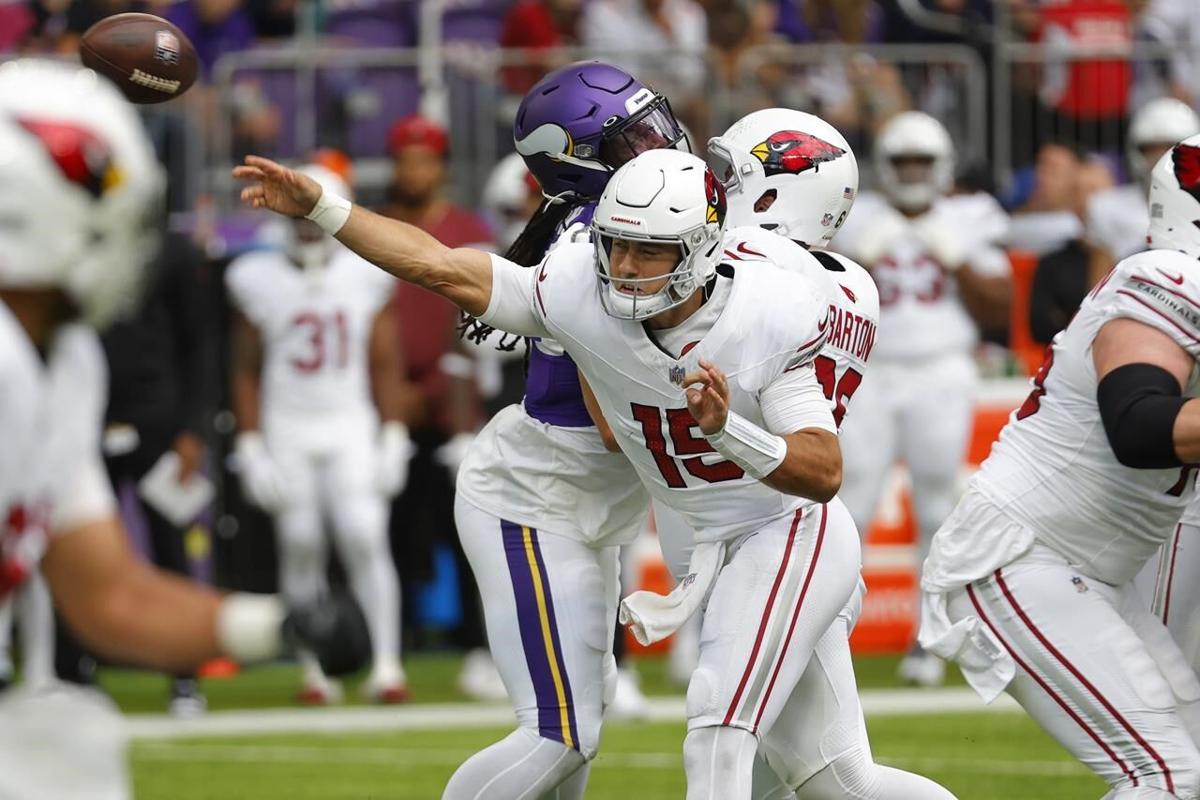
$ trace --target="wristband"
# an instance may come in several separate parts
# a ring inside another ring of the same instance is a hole
[[[754,479],[761,480],[775,470],[783,461],[787,452],[787,445],[782,437],[772,434],[731,410],[727,416],[726,424],[718,433],[704,436],[711,446],[719,453],[735,463]]]
[[[352,205],[350,201],[336,194],[327,191],[323,191],[317,202],[305,217],[314,222],[327,233],[335,236],[346,223],[350,216]]]
[[[281,628],[285,615],[285,609],[275,595],[257,595],[245,593],[234,593],[225,597],[217,613],[216,632],[218,643],[224,653],[241,663],[250,663],[268,660],[278,655],[282,648]]]

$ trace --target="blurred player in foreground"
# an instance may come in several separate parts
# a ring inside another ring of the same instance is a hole
[[[970,437],[977,371],[972,355],[982,325],[1007,324],[1009,264],[1001,245],[1009,220],[989,196],[947,196],[953,182],[954,150],[948,133],[936,119],[919,112],[905,112],[888,121],[875,142],[874,158],[883,194],[863,193],[849,216],[834,246],[868,268],[879,290],[880,325],[871,372],[855,396],[856,415],[843,429],[846,474],[841,494],[863,536],[867,532],[894,464],[902,459],[909,470],[918,537],[918,564],[924,559],[931,537],[953,508],[959,492],[958,479]],[[925,686],[942,682],[944,666],[941,660],[925,655],[916,643],[899,667],[902,679]]]
[[[330,520],[335,545],[370,626],[374,655],[371,673],[362,688],[366,699],[388,703],[405,701],[408,689],[400,661],[399,587],[388,543],[388,502],[406,483],[411,448],[407,427],[401,420],[402,386],[390,298],[396,282],[352,254],[308,220],[282,221],[284,249],[254,251],[231,262],[224,276],[236,313],[233,333],[233,405],[239,428],[236,447],[243,490],[252,501],[273,515],[279,543],[280,589],[292,604],[316,602],[326,591],[327,549],[324,520]],[[298,699],[310,705],[339,701],[341,688],[325,676],[311,653],[301,652],[304,685]],[[348,197],[350,188],[330,170],[310,165],[302,170],[332,192]]]
[[[1132,580],[1161,544],[1195,492],[1195,464],[1200,461],[1200,403],[1196,399],[1200,331],[1200,135],[1174,147],[1154,166],[1149,193],[1149,250],[1126,258],[1091,292],[1068,327],[1057,335],[1025,401],[1013,414],[961,502],[935,536],[924,568],[921,643],[932,652],[958,661],[967,680],[988,703],[1007,690],[1051,735],[1112,787],[1106,798],[1200,797],[1200,752],[1197,748],[1200,683],[1160,621],[1149,613]]]
[[[289,635],[315,651],[330,670],[347,671],[365,662],[370,640],[359,608],[348,596],[289,614],[276,596],[224,595],[152,568],[132,552],[119,519],[98,446],[106,398],[104,361],[96,331],[134,303],[145,263],[153,252],[163,180],[136,115],[116,90],[93,72],[55,63],[21,60],[0,66],[0,219],[0,381],[0,595],[7,595],[40,565],[60,613],[88,646],[107,657],[168,670],[187,669],[222,654],[246,662],[275,658]],[[111,707],[90,693],[63,689],[47,697],[14,689],[0,696],[0,796],[21,800],[128,797],[122,739]]]

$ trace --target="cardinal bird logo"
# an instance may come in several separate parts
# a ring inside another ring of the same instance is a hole
[[[1179,144],[1174,148],[1172,156],[1175,176],[1181,188],[1200,202],[1200,147],[1184,144]]]
[[[705,169],[705,185],[707,204],[706,223],[723,224],[727,209],[725,188],[710,167]]]
[[[780,174],[799,174],[810,169],[819,170],[819,164],[837,159],[845,154],[845,150],[807,133],[789,130],[783,130],[775,133],[751,149],[751,153],[763,163],[765,173],[768,177]]]
[[[68,180],[82,187],[95,198],[102,196],[104,192],[121,184],[122,177],[111,157],[108,145],[85,128],[71,124],[30,119],[18,119],[19,124],[40,141],[56,165]]]

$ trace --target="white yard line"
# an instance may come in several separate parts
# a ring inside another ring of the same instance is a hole
[[[138,761],[173,762],[324,764],[384,766],[405,769],[420,765],[452,766],[460,763],[474,752],[470,749],[374,748],[369,747],[217,745],[197,743],[146,742],[136,748],[136,757]],[[996,759],[968,759],[891,757],[886,754],[877,754],[878,762],[919,771],[948,771],[978,774],[1036,776],[1064,776],[1089,774],[1087,769],[1075,761]],[[599,764],[629,769],[682,770],[682,758],[679,752],[602,753],[598,757]]]
[[[510,706],[502,704],[454,703],[380,708],[376,707],[321,709],[266,709],[239,711],[215,711],[197,719],[183,720],[160,714],[137,714],[127,716],[128,729],[134,738],[148,740],[274,734],[465,729],[513,725],[514,716]],[[865,690],[861,695],[867,716],[899,716],[1014,711],[1020,708],[1005,695],[990,707],[984,705],[973,691],[964,687],[928,690]],[[684,700],[681,696],[649,699],[649,721],[682,721],[684,717]]]

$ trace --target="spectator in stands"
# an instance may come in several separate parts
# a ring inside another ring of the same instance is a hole
[[[1078,233],[1059,247],[1040,258],[1037,265],[1031,290],[1029,310],[1031,331],[1034,341],[1046,344],[1070,321],[1086,294],[1097,280],[1089,272],[1090,250],[1084,240],[1081,226]],[[1080,221],[1085,218],[1090,197],[1113,186],[1113,176],[1106,161],[1100,158],[1090,157],[1083,160],[1073,171],[1073,212]]]
[[[694,141],[704,141],[707,124],[705,99],[709,78],[704,58],[708,42],[707,23],[703,7],[694,0],[593,0],[585,6],[580,27],[581,43],[606,61],[626,69],[671,98],[674,111],[697,137]]]
[[[1015,104],[1012,123],[1015,134],[1026,137],[1034,130],[1048,130],[1051,138],[1091,151],[1119,153],[1126,125],[1132,81],[1132,67],[1125,54],[1133,40],[1131,5],[1139,5],[1138,0],[1010,0],[1018,29],[1028,40],[1043,45],[1046,61],[1041,69],[1037,96]],[[1088,48],[1110,48],[1115,55],[1079,55],[1079,51]],[[1029,117],[1035,112],[1041,119],[1036,126]]]
[[[397,552],[406,614],[413,612],[412,590],[435,577],[434,559],[439,545],[451,547],[457,555],[462,615],[457,643],[469,650],[486,650],[477,591],[457,537],[453,516],[454,478],[480,420],[474,363],[458,346],[458,310],[448,301],[412,284],[401,284],[397,289],[396,310],[408,381],[417,384],[423,401],[412,417],[411,435],[417,450],[411,465],[410,480],[393,507],[393,548]],[[388,142],[394,169],[383,214],[416,225],[450,247],[475,246],[491,247],[492,233],[477,215],[452,203],[446,196],[449,141],[445,129],[430,120],[415,114],[396,121],[389,133]],[[415,631],[415,620],[404,628]]]
[[[1040,146],[1032,175],[1033,184],[1026,200],[1013,212],[1011,239],[1014,247],[1033,252],[1040,256],[1056,250],[1081,235],[1082,223],[1076,211],[1078,171],[1081,165],[1081,158],[1078,151],[1064,144],[1051,143]]]
[[[109,398],[103,447],[110,479],[118,490],[124,483],[138,487],[139,507],[147,523],[152,560],[163,569],[187,576],[188,572],[183,526],[172,523],[158,507],[142,498],[138,482],[164,458],[171,459],[178,484],[185,484],[204,467],[209,422],[216,406],[214,332],[207,300],[212,291],[202,254],[184,235],[168,233],[151,275],[153,281],[138,315],[110,326],[102,338],[109,369]],[[170,712],[185,716],[202,712],[206,704],[192,673],[180,673],[171,680]]]
[[[502,48],[519,48],[531,50],[529,67],[506,67],[501,74],[506,90],[521,96],[547,72],[562,63],[562,58],[550,52],[557,48],[575,45],[578,41],[577,29],[582,9],[582,0],[518,0],[505,16],[499,43]]]
[[[810,110],[826,119],[841,131],[855,148],[865,148],[877,130],[897,113],[911,107],[911,101],[896,66],[878,61],[867,53],[859,53],[848,59],[835,54],[819,65],[803,68],[796,74],[785,75],[779,82],[780,95],[777,104]],[[782,0],[777,30],[791,42],[802,44],[835,44],[858,45],[881,41],[881,13],[872,0]]]
[[[1135,28],[1138,39],[1170,50],[1171,54],[1168,58],[1137,64],[1134,105],[1139,106],[1145,101],[1165,94],[1195,106],[1200,102],[1200,20],[1194,0],[1148,0],[1137,18]]]

